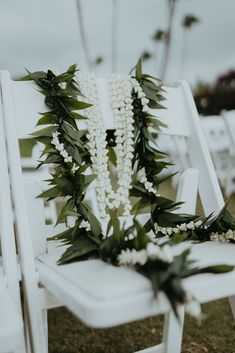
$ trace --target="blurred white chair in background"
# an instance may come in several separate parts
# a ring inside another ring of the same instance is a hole
[[[229,136],[227,127],[224,120],[221,116],[202,116],[201,121],[203,129],[214,164],[218,178],[221,184],[224,189],[226,196],[230,196],[235,190],[235,185],[232,181],[235,176],[235,168],[231,169],[232,162],[231,159],[231,141]]]
[[[223,111],[222,114],[223,117],[226,125],[227,127],[228,134],[230,138],[231,145],[232,145],[231,151],[234,157],[235,155],[235,110],[231,110],[229,111]]]
[[[190,167],[190,163],[188,157],[187,146],[182,136],[171,136],[160,133],[157,139],[157,145],[159,146],[160,150],[166,152],[168,155],[167,159],[169,163],[173,163],[168,168],[163,170],[162,175],[165,176],[170,175],[176,173],[178,173],[171,178],[172,185],[175,189],[178,185],[180,175],[182,172]]]
[[[230,155],[230,164],[228,172],[227,182],[226,186],[227,194],[228,196],[235,192],[235,110],[230,110],[232,111],[224,111],[222,112],[222,116],[224,119],[225,124],[227,128],[228,138],[229,136],[230,142],[230,147],[229,151]]]

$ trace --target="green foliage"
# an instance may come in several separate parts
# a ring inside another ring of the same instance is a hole
[[[195,215],[178,214],[174,212],[181,204],[147,191],[135,176],[141,169],[145,167],[147,178],[156,188],[167,179],[161,177],[160,173],[171,164],[166,161],[167,154],[159,150],[156,141],[157,136],[161,129],[166,126],[159,118],[143,111],[142,103],[135,92],[132,91],[134,119],[134,149],[133,166],[134,174],[129,195],[135,197],[135,204],[132,209],[133,215],[133,221],[131,225],[121,225],[118,215],[119,210],[109,209],[109,222],[107,228],[107,234],[103,234],[100,222],[85,201],[86,190],[97,176],[87,172],[91,165],[91,161],[87,144],[86,131],[79,130],[76,123],[77,119],[85,119],[80,111],[88,108],[92,105],[77,98],[84,97],[75,79],[76,65],[71,65],[67,71],[57,76],[50,70],[43,72],[28,73],[22,80],[32,80],[36,83],[44,97],[48,111],[41,113],[37,125],[45,127],[33,133],[34,139],[45,145],[39,165],[48,164],[53,165],[54,170],[48,183],[52,187],[38,196],[50,200],[60,197],[67,198],[58,216],[57,223],[67,223],[67,216],[74,217],[74,226],[55,236],[51,239],[58,239],[68,246],[66,250],[59,260],[59,264],[67,263],[96,257],[117,265],[119,256],[122,250],[131,249],[138,251],[145,249],[150,241],[149,232],[153,233],[157,238],[165,235],[155,231],[155,224],[164,227],[175,227],[191,221],[202,220],[202,224],[198,229],[182,231],[172,234],[171,243],[177,243],[188,239],[201,241],[208,240],[210,232],[225,231],[229,228],[235,230],[235,222],[225,207],[217,218],[210,215],[206,218],[199,217]],[[167,263],[162,260],[149,261],[143,266],[137,265],[136,269],[151,280],[156,295],[160,289],[164,291],[177,315],[176,307],[178,303],[185,303],[186,295],[181,283],[181,279],[193,274],[208,272],[217,273],[229,271],[233,268],[222,265],[200,269],[192,266],[192,262],[188,258],[188,250],[175,257],[173,263]],[[136,66],[135,77],[149,101],[149,107],[155,109],[163,109],[164,91],[160,81],[149,75],[142,73],[141,58]],[[114,130],[107,131],[108,156],[114,168],[116,166],[115,139]],[[58,133],[59,139],[68,155],[72,158],[72,162],[65,162],[59,152],[52,143],[54,131]],[[138,223],[135,216],[146,207],[150,209],[149,218],[144,226]]]

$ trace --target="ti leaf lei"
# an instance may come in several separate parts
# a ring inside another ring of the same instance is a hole
[[[205,218],[194,215],[179,214],[173,213],[180,203],[162,197],[157,194],[145,189],[136,176],[140,170],[144,168],[148,180],[157,188],[165,179],[160,176],[161,171],[169,165],[165,158],[166,154],[158,149],[156,142],[156,136],[164,124],[148,112],[144,112],[141,101],[133,89],[132,95],[135,124],[134,139],[133,176],[130,193],[135,201],[132,211],[134,215],[132,225],[128,227],[120,225],[120,221],[117,215],[117,210],[109,209],[109,222],[107,228],[107,234],[103,234],[101,224],[85,200],[86,189],[92,183],[96,176],[86,173],[91,164],[86,131],[78,129],[76,120],[83,119],[82,111],[92,106],[77,97],[84,98],[75,78],[77,70],[76,65],[71,65],[67,71],[59,75],[55,75],[51,70],[29,73],[22,80],[33,80],[45,98],[45,104],[49,110],[42,113],[37,125],[46,125],[46,127],[33,133],[34,139],[45,146],[41,156],[39,167],[44,164],[53,165],[53,171],[49,183],[52,187],[44,192],[39,196],[51,200],[60,197],[67,198],[58,217],[57,223],[66,223],[67,217],[71,216],[75,218],[74,226],[57,235],[54,239],[59,239],[68,247],[57,263],[62,264],[92,258],[100,258],[115,265],[129,264],[151,280],[155,295],[161,290],[165,292],[176,314],[176,308],[179,303],[188,303],[189,297],[182,285],[181,280],[192,275],[205,272],[217,273],[233,270],[231,266],[220,265],[211,267],[201,268],[194,266],[189,258],[189,249],[176,256],[167,255],[168,249],[165,245],[159,246],[155,244],[149,235],[150,231],[156,238],[168,235],[173,243],[185,240],[196,240],[203,241],[210,240],[211,234],[227,235],[228,230],[234,234],[235,222],[225,207],[216,218],[211,216]],[[153,77],[142,73],[141,60],[136,67],[135,77],[149,102],[149,108],[162,108],[163,96],[164,91],[160,82]],[[107,138],[111,159],[115,165],[115,155],[114,148],[115,144],[114,131],[108,131]],[[149,208],[149,219],[143,227],[134,217],[144,209]],[[59,137],[61,146],[65,151],[65,156],[71,156],[66,160],[52,143],[55,132]],[[135,233],[135,237],[130,236]]]

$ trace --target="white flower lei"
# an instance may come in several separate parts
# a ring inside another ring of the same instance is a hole
[[[134,148],[134,124],[132,100],[132,89],[136,93],[138,98],[141,100],[143,113],[149,111],[148,105],[149,101],[146,97],[138,81],[130,77],[113,74],[108,77],[109,90],[110,94],[110,102],[114,117],[116,128],[115,132],[116,142],[115,150],[117,158],[117,182],[118,186],[115,192],[112,188],[109,169],[108,168],[108,152],[106,138],[106,132],[102,117],[96,83],[96,78],[94,74],[84,76],[78,75],[79,84],[83,93],[86,97],[93,105],[85,112],[88,119],[88,137],[92,164],[93,172],[97,174],[97,183],[96,190],[101,218],[107,217],[106,210],[106,205],[110,208],[117,208],[122,204],[124,209],[123,216],[130,216],[131,204],[129,198],[129,191],[131,187],[132,176],[133,172],[132,167],[132,163]],[[147,180],[145,170],[143,167],[138,173],[137,177],[141,183],[143,183],[147,191],[152,192],[156,195],[159,196],[154,188],[152,183]]]
[[[164,245],[161,247],[151,242],[150,241],[147,245],[146,249],[142,249],[138,251],[135,249],[131,249],[127,248],[127,249],[121,251],[121,252],[118,256],[118,261],[119,265],[132,266],[134,266],[138,264],[140,265],[144,265],[145,264],[150,260],[154,261],[155,260],[159,260],[168,263],[172,263],[173,259],[173,256],[169,245]]]
[[[89,146],[92,164],[93,172],[97,174],[97,183],[96,190],[100,213],[102,218],[106,217],[106,206],[118,208],[122,204],[124,208],[123,216],[130,216],[131,205],[129,199],[129,190],[131,187],[133,149],[133,121],[132,102],[131,95],[132,87],[131,82],[124,77],[115,75],[111,75],[108,81],[111,91],[111,106],[114,111],[114,117],[117,128],[115,132],[117,146],[116,146],[118,185],[116,192],[112,189],[110,174],[108,167],[108,152],[106,138],[106,132],[100,108],[95,75],[91,74],[85,77],[83,76],[78,76],[80,88],[86,97],[93,105],[85,112],[88,119],[88,132],[87,137],[89,141]]]

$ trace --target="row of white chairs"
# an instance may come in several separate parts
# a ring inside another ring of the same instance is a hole
[[[165,314],[164,327],[162,344],[142,350],[141,353],[180,353],[184,318],[184,306],[179,308],[180,321],[176,319],[165,296],[161,292],[155,299],[149,281],[138,273],[126,268],[113,266],[100,260],[90,260],[59,266],[57,262],[64,247],[48,247],[46,238],[44,209],[43,200],[34,197],[40,193],[38,184],[28,181],[25,188],[22,171],[18,141],[33,131],[38,117],[37,112],[46,111],[42,98],[32,82],[17,82],[12,80],[8,72],[0,71],[1,98],[0,109],[0,148],[1,162],[0,185],[0,230],[2,254],[2,271],[0,286],[5,287],[1,294],[0,303],[9,303],[9,308],[0,306],[0,318],[5,315],[10,323],[11,332],[4,333],[5,321],[0,319],[0,353],[48,353],[47,309],[64,305],[88,326],[100,328],[115,326],[154,315]],[[194,213],[198,191],[200,196],[205,213],[219,212],[224,204],[223,198],[189,87],[186,83],[180,82],[172,86],[165,87],[166,95],[166,109],[156,112],[169,126],[163,132],[172,136],[178,136],[185,141],[191,168],[184,173],[179,184],[177,199],[187,201],[182,206],[180,212]],[[225,274],[215,275],[205,274],[184,280],[184,287],[191,292],[199,302],[203,303],[225,297],[229,297],[232,310],[235,315],[235,271]],[[197,261],[199,266],[219,263],[235,264],[234,256],[235,246],[230,244],[207,243],[193,245],[188,243],[180,244],[178,248],[192,247],[192,257]],[[109,102],[102,88],[106,83],[104,79],[99,79],[99,94],[103,96],[103,107]],[[106,128],[115,128],[115,124],[109,117]],[[94,206],[97,201],[93,189],[90,193]],[[19,283],[21,283],[23,303],[20,299]],[[24,315],[24,333],[23,328],[22,311]],[[102,112],[107,117],[109,110]],[[4,346],[4,342],[8,342],[9,346]],[[180,251],[176,246],[175,251]],[[16,236],[17,250],[15,244]]]
[[[235,192],[235,149],[234,136],[233,132],[235,131],[235,111],[223,111],[219,116],[213,116],[201,117],[202,124],[203,128],[212,157],[213,161],[220,183],[224,190],[225,195],[229,197],[231,195]]]
[[[235,139],[234,135],[235,129],[235,110],[230,111],[223,111],[221,115],[205,116],[201,116],[200,118],[202,126],[213,162],[220,184],[223,189],[226,196],[229,197],[235,192]],[[165,173],[170,174],[178,171],[182,171],[190,166],[190,162],[188,158],[187,147],[184,141],[180,137],[176,136],[173,138],[164,135],[160,135],[159,142],[159,146],[169,154],[169,161],[171,161],[175,164],[169,168]],[[178,176],[176,175],[172,180],[173,186],[177,186]]]

